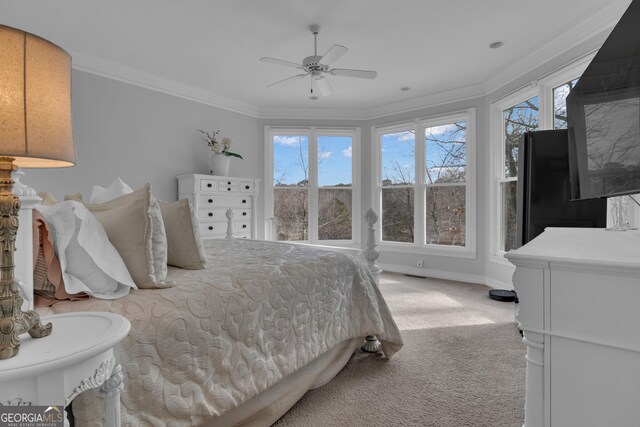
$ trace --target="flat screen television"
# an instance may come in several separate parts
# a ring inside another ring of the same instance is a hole
[[[567,98],[567,107],[571,188],[572,200],[598,198],[640,193],[640,0],[634,0],[570,93]]]

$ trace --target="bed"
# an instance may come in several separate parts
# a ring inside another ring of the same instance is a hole
[[[131,321],[132,330],[115,352],[125,374],[125,387],[121,395],[122,425],[205,425],[228,426],[240,425],[267,426],[276,421],[308,390],[326,384],[341,370],[366,336],[375,335],[380,341],[384,355],[389,358],[402,347],[402,339],[376,283],[376,277],[357,256],[300,245],[230,238],[203,242],[209,260],[205,270],[191,270],[169,267],[166,281],[173,285],[163,289],[138,289],[121,298],[108,300],[94,298],[58,302],[41,313],[65,313],[75,311],[106,311],[122,315]],[[73,411],[77,426],[103,424],[100,396],[88,390],[73,401]],[[369,244],[369,259],[375,251]]]

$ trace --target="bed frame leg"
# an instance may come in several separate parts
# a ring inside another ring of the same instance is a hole
[[[369,335],[365,337],[365,340],[363,346],[361,347],[363,351],[371,353],[376,353],[380,351],[381,351],[381,344],[375,335]]]

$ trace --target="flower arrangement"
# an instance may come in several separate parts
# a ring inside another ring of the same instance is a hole
[[[215,153],[220,154],[224,154],[228,156],[236,157],[242,159],[244,158],[238,153],[228,151],[232,143],[231,139],[227,137],[224,137],[219,140],[217,139],[220,132],[219,130],[214,131],[210,133],[199,129],[197,131],[205,135],[203,139],[211,149]]]

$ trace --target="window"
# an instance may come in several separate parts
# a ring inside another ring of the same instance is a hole
[[[289,241],[301,241],[324,244],[351,244],[357,240],[354,235],[354,218],[359,217],[359,197],[358,178],[356,174],[358,135],[358,130],[328,130],[312,128],[298,130],[267,128],[267,163],[266,167],[268,183],[266,201],[267,217],[274,217],[273,229],[270,233],[274,240]]]
[[[399,125],[373,129],[376,140],[374,180],[377,184],[374,190],[374,205],[378,205],[381,213],[380,241],[382,246],[394,246],[403,250],[439,253],[448,252],[452,255],[468,256],[475,251],[473,234],[475,217],[473,195],[469,187],[473,168],[473,145],[471,139],[476,112],[471,109],[464,112],[441,117],[419,120]]]
[[[503,146],[502,173],[499,179],[501,206],[501,234],[500,249],[506,252],[516,247],[517,229],[517,188],[518,166],[518,145],[521,136],[526,132],[538,130],[539,124],[539,98],[535,96],[502,109],[502,142]]]
[[[492,239],[492,253],[502,260],[501,254],[516,247],[517,219],[518,143],[522,133],[544,129],[562,129],[567,127],[566,100],[567,96],[592,58],[587,57],[556,73],[552,74],[529,86],[492,104],[492,156],[495,174],[495,184],[492,188],[492,198],[491,216],[493,220],[491,229]]]

